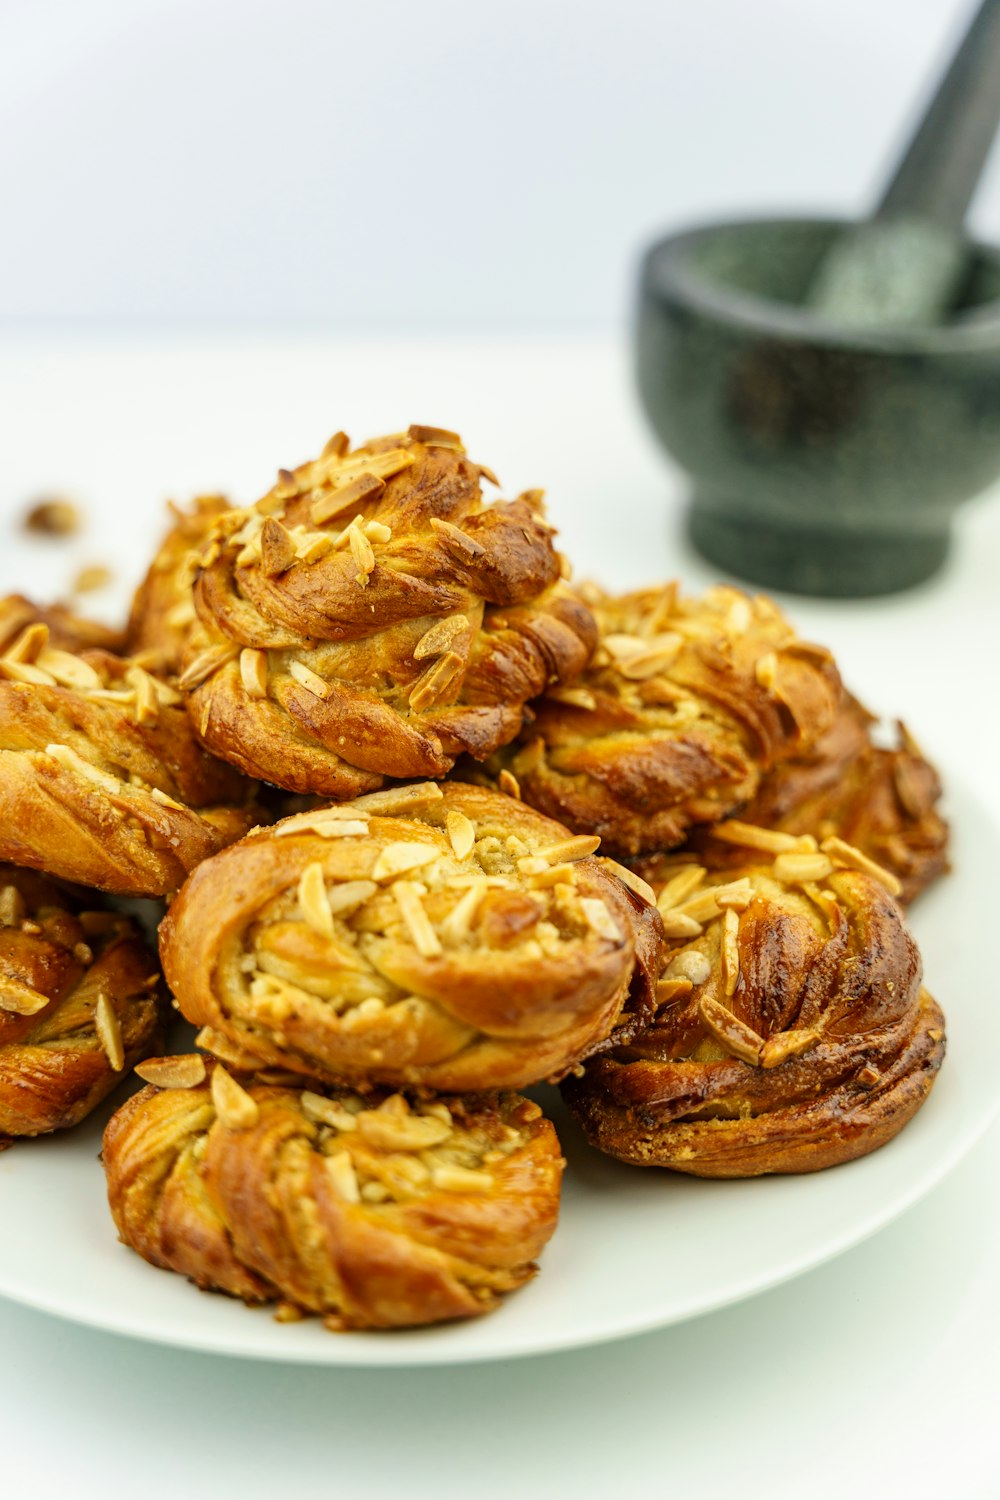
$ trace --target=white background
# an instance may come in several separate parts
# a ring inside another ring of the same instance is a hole
[[[629,308],[636,253],[653,234],[688,220],[767,210],[864,211],[892,162],[913,114],[970,10],[970,0],[329,0],[4,0],[0,7],[0,162],[0,321],[227,322],[376,325],[397,333],[406,326],[610,328]],[[994,161],[975,218],[984,232],[1000,232],[1000,162]]]

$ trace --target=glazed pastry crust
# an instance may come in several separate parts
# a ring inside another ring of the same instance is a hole
[[[813,1171],[861,1156],[887,1142],[905,1125],[928,1095],[944,1054],[944,1018],[938,1005],[921,986],[921,960],[896,903],[881,883],[865,871],[826,857],[814,845],[776,854],[776,863],[698,879],[676,872],[661,899],[669,940],[655,1021],[641,1036],[588,1064],[583,1077],[564,1080],[564,1096],[594,1146],[624,1161],[713,1178]],[[700,930],[685,940],[679,933],[692,922]]]
[[[196,740],[177,691],[130,660],[97,649],[73,653],[52,646],[46,624],[37,622],[24,628],[0,656],[0,857],[92,887],[124,895],[159,896],[176,889],[196,864],[245,832],[257,819],[251,799],[254,789],[227,766],[207,755]]]
[[[413,427],[350,452],[342,433],[333,438],[319,459],[280,474],[278,485],[254,507],[218,519],[193,588],[199,623],[189,634],[180,681],[199,734],[209,748],[247,773],[289,789],[343,800],[381,786],[383,778],[442,777],[462,752],[481,760],[517,734],[526,702],[551,684],[578,676],[593,649],[597,632],[589,609],[560,582],[560,562],[536,492],[486,505],[481,492],[482,468],[469,460],[455,435]]]
[[[0,1138],[32,1136],[72,1126],[87,1115],[159,1041],[166,1012],[166,999],[155,960],[130,918],[100,907],[92,893],[74,889],[29,870],[0,865]],[[98,1024],[98,1001],[106,996]]]
[[[305,1091],[244,1075],[242,1084],[229,1077],[221,1102],[210,1080],[188,1089],[147,1087],[123,1106],[106,1127],[103,1155],[111,1209],[121,1239],[154,1265],[185,1274],[200,1287],[222,1290],[252,1303],[280,1299],[279,1317],[319,1314],[336,1330],[404,1327],[482,1315],[535,1273],[534,1261],[556,1228],[562,1160],[554,1130],[535,1105],[515,1095],[483,1096],[412,1106],[400,1095],[361,1097],[348,1090]]]
[[[765,777],[755,798],[739,815],[741,821],[796,834],[811,834],[820,839],[834,835],[857,847],[900,879],[902,900],[908,904],[948,869],[948,825],[940,813],[941,782],[935,767],[926,759],[902,722],[897,725],[897,744],[890,748],[875,745],[870,731],[876,720],[854,699],[846,694],[834,724],[805,755],[781,763]],[[713,838],[711,829],[699,830],[691,843],[698,857],[713,868],[729,867],[742,859],[739,849]]]
[[[767,768],[803,750],[831,725],[840,692],[837,671],[827,651],[800,641],[771,601],[719,586],[697,600],[680,599],[675,585],[614,597],[592,588],[585,594],[598,620],[601,645],[578,686],[552,691],[533,706],[534,719],[517,744],[492,762],[513,772],[525,800],[574,830],[598,832],[608,853],[631,855],[677,846],[693,825],[714,821],[753,797]]]
[[[184,1015],[202,1029],[201,1044],[238,1067],[261,1062],[336,1081],[406,1085],[453,1091],[519,1087],[560,1073],[609,1040],[627,1006],[629,1034],[650,1011],[661,933],[658,913],[589,854],[597,840],[574,839],[561,827],[510,798],[462,783],[424,783],[291,819],[256,833],[199,868],[178,896],[160,930],[165,972]]]

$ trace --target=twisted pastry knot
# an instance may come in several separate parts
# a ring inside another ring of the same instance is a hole
[[[936,878],[947,871],[948,826],[937,809],[941,793],[940,778],[902,722],[897,724],[897,744],[891,748],[876,746],[871,733],[875,718],[846,693],[833,725],[806,754],[782,763],[765,777],[754,800],[740,813],[741,821],[798,835],[811,834],[821,839],[834,835],[858,848],[899,879],[901,899],[909,903]],[[739,847],[714,837],[712,828],[697,831],[690,844],[696,858],[715,869],[731,866],[744,858]]]
[[[493,476],[467,458],[457,436],[413,426],[408,433],[375,440],[352,452],[343,433],[330,440],[321,458],[279,475],[279,484],[254,507],[218,519],[193,590],[200,625],[191,631],[180,685],[189,692],[192,717],[205,744],[245,771],[292,790],[345,798],[380,786],[384,777],[443,776],[463,751],[481,759],[518,733],[525,702],[551,684],[578,676],[592,650],[597,632],[588,609],[559,582],[561,565],[536,492],[486,505],[481,496],[480,475]]]
[[[0,864],[0,1137],[31,1136],[73,1125],[83,1118],[157,1042],[167,1006],[156,964],[133,922],[122,914],[94,907],[93,893],[75,890],[28,870]]]
[[[53,646],[48,625],[40,621],[25,626],[0,656],[0,856],[87,885],[126,895],[155,896],[176,889],[194,865],[246,831],[255,819],[247,801],[253,790],[235,771],[208,756],[197,742],[177,691],[135,662],[100,650],[71,651]]]
[[[577,830],[596,831],[610,852],[630,854],[676,846],[692,824],[716,820],[754,795],[763,773],[777,761],[800,752],[831,724],[839,697],[839,678],[829,652],[801,641],[771,601],[719,586],[697,600],[683,600],[673,584],[615,598],[590,587],[585,595],[599,622],[600,645],[579,686],[552,690],[534,708],[534,720],[518,744],[495,759],[516,777],[526,801]]]
[[[48,629],[48,643],[54,648],[77,653],[92,647],[116,653],[123,647],[123,636],[120,632],[74,614],[66,607],[58,604],[41,607],[21,595],[13,594],[0,598],[0,656],[6,655],[8,650],[27,627],[43,623]]]
[[[268,1064],[330,1079],[454,1090],[518,1087],[560,1073],[609,1039],[628,1003],[629,1017],[616,1036],[630,1035],[651,1010],[662,926],[654,908],[591,856],[597,840],[569,836],[565,829],[506,797],[470,785],[429,783],[372,794],[355,802],[293,817],[257,833],[200,867],[176,899],[160,931],[165,970],[184,1016],[203,1028],[198,1042],[238,1068]]]
[[[197,617],[192,592],[201,552],[209,540],[215,523],[234,507],[226,497],[216,494],[197,496],[186,511],[170,501],[167,508],[173,521],[133,599],[125,639],[127,654],[140,657],[143,665],[161,674],[175,674],[179,671],[185,640]]]
[[[921,985],[920,957],[891,893],[895,879],[834,836],[817,849],[816,841],[731,823],[728,834],[774,862],[741,869],[731,880],[692,864],[675,868],[657,897],[669,942],[654,1024],[630,1044],[590,1063],[583,1078],[566,1080],[565,1096],[595,1145],[620,1159],[707,1176],[730,1177],[815,1170],[860,1156],[887,1142],[911,1118],[931,1088],[944,1054],[944,1017]]]
[[[125,1104],[107,1126],[103,1152],[111,1208],[121,1239],[153,1264],[185,1274],[202,1288],[222,1289],[251,1303],[279,1299],[279,1319],[321,1314],[331,1329],[399,1327],[481,1315],[534,1274],[534,1261],[556,1227],[562,1161],[554,1130],[535,1104],[512,1094],[410,1104],[401,1094],[360,1096],[346,1089],[299,1092],[292,1080],[268,1082],[268,1075],[235,1077],[196,1056],[152,1063],[147,1073],[164,1081],[179,1076],[188,1087],[148,1087]]]

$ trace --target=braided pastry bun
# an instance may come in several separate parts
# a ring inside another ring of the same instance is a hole
[[[39,606],[21,595],[13,594],[0,598],[0,656],[6,654],[7,650],[29,625],[42,624],[47,626],[49,633],[49,644],[54,648],[74,652],[95,648],[118,653],[125,643],[122,633],[91,620],[78,616],[62,605]]]
[[[148,1087],[125,1103],[106,1128],[103,1152],[111,1210],[121,1239],[152,1264],[184,1274],[202,1288],[222,1290],[253,1304],[279,1298],[279,1319],[320,1314],[332,1330],[402,1327],[482,1315],[534,1274],[534,1261],[556,1228],[562,1161],[554,1130],[535,1104],[511,1094],[411,1104],[400,1094],[362,1096],[344,1089],[301,1092],[292,1081],[271,1083],[247,1074],[241,1084],[222,1068],[194,1056],[149,1064],[149,1076],[180,1078],[192,1087]]]
[[[232,768],[208,756],[196,740],[177,692],[135,663],[97,649],[75,654],[51,645],[46,623],[27,625],[0,656],[0,857],[86,885],[125,895],[159,896],[177,888],[197,863],[247,831],[255,819],[247,803],[254,790]]]
[[[469,785],[428,783],[375,793],[352,803],[294,817],[256,833],[201,866],[178,895],[160,929],[164,968],[183,1015],[203,1029],[198,1042],[237,1068],[262,1063],[336,1081],[406,1085],[449,1091],[515,1088],[562,1072],[609,1037],[627,1003],[635,1025],[649,1012],[659,953],[660,923],[656,911],[589,855],[598,841],[568,836],[565,829],[507,797]]]
[[[197,496],[187,511],[170,502],[168,506],[173,522],[133,599],[126,635],[126,649],[130,655],[141,656],[144,664],[161,673],[175,674],[179,670],[185,639],[196,618],[192,590],[200,553],[209,540],[213,526],[218,518],[233,509],[231,502],[220,494]]]
[[[776,766],[764,779],[754,800],[740,812],[740,821],[797,835],[810,834],[820,840],[835,835],[862,851],[899,879],[901,900],[909,903],[948,868],[948,826],[938,811],[941,781],[903,724],[897,724],[898,743],[891,749],[874,745],[870,727],[877,721],[854,699],[846,694],[833,725],[807,753]],[[744,849],[714,837],[712,827],[697,830],[690,844],[697,859],[715,870],[745,861]],[[642,860],[636,866],[644,874]]]
[[[526,801],[575,830],[596,832],[609,852],[630,855],[678,845],[693,824],[715,820],[754,796],[763,773],[778,761],[800,752],[831,724],[839,697],[839,677],[827,651],[801,642],[772,602],[720,586],[696,600],[681,600],[674,584],[615,598],[592,588],[586,595],[600,624],[600,646],[578,687],[552,690],[534,707],[534,720],[516,745],[494,760],[514,774]]]
[[[86,1116],[159,1041],[166,1010],[166,999],[156,962],[130,918],[99,907],[91,892],[76,890],[31,871],[0,864],[0,1137],[32,1136],[71,1126]]]
[[[330,440],[321,458],[279,475],[279,484],[254,507],[219,517],[194,588],[200,625],[190,633],[181,680],[198,733],[208,747],[246,772],[289,789],[343,800],[381,785],[383,778],[443,777],[462,751],[481,759],[516,735],[525,703],[549,685],[577,677],[594,647],[595,627],[588,609],[560,583],[560,562],[536,492],[486,505],[479,477],[490,472],[468,460],[457,436],[415,426],[408,433],[372,441],[350,453],[343,433]]]
[[[944,1016],[921,984],[921,959],[889,889],[896,883],[858,852],[834,838],[820,851],[813,841],[744,826],[741,833],[760,858],[773,854],[773,863],[734,871],[730,880],[691,864],[677,870],[658,896],[668,940],[655,1020],[643,1035],[587,1065],[584,1076],[564,1081],[564,1095],[593,1145],[624,1161],[712,1177],[808,1172],[850,1160],[885,1144],[905,1125],[928,1095],[944,1054]]]

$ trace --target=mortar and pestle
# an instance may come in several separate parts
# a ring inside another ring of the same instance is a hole
[[[871,220],[857,225],[834,219],[784,219],[716,224],[671,236],[652,245],[643,260],[637,334],[638,382],[645,411],[664,446],[692,479],[689,531],[698,550],[723,569],[776,589],[831,596],[877,595],[909,587],[934,574],[947,556],[954,512],[1000,476],[1000,249],[971,242],[962,226],[1000,120],[1000,0],[984,0]]]

